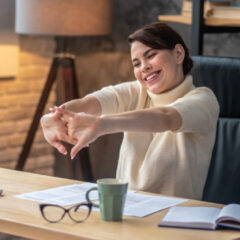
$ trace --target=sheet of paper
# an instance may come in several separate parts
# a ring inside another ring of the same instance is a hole
[[[85,183],[81,184],[74,184],[55,188],[51,188],[46,190],[38,191],[16,195],[14,196],[16,197],[24,199],[31,200],[43,203],[53,204],[57,204],[62,206],[66,206],[86,201],[85,195],[87,191],[88,190],[93,187],[97,187],[97,184],[91,183]],[[94,200],[98,199],[98,195],[97,191],[92,191],[90,194],[90,200]]]
[[[124,211],[123,215],[139,217],[144,217],[146,216],[162,210],[182,203],[187,201],[187,199],[181,199],[172,197],[152,196],[152,195],[136,193],[135,191],[128,191],[124,209]],[[97,208],[93,207],[93,211],[99,211],[99,208]],[[99,204],[98,200],[96,203],[98,203]]]
[[[91,183],[84,183],[82,184],[75,184],[39,191],[17,195],[15,197],[39,202],[44,203],[55,204],[63,206],[66,206],[86,201],[85,195],[88,190],[93,187],[97,187],[97,184]],[[187,201],[186,199],[182,199],[170,197],[156,196],[151,195],[147,194],[136,193],[135,191],[128,191],[124,211],[124,215],[139,217],[144,217],[153,213],[176,205]],[[97,191],[92,191],[90,194],[90,200],[98,200],[98,195]],[[93,210],[98,211],[100,210],[94,207]]]
[[[176,198],[172,197],[154,196],[150,195],[131,192],[129,193],[128,193],[125,205],[124,211],[124,215],[134,216],[139,217],[144,217],[158,211],[168,208],[187,201],[188,200],[184,199]]]

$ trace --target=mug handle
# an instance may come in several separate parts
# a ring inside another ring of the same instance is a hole
[[[89,195],[91,191],[98,190],[98,188],[96,187],[94,187],[90,189],[86,192],[86,198],[87,202],[93,205],[94,207],[99,208],[100,206],[100,205],[95,203],[90,200]]]

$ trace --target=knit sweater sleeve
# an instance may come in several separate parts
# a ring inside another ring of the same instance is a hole
[[[138,103],[140,88],[140,84],[136,81],[130,81],[132,82],[127,82],[118,84],[114,86],[110,86],[102,88],[102,89],[92,93],[87,96],[93,96],[97,98],[100,103],[102,111],[102,114],[111,114],[123,112],[128,111],[135,109]]]
[[[213,92],[209,88],[203,87],[199,87],[201,88],[196,88],[185,95],[184,97],[180,98],[170,105],[178,111],[182,118],[182,126],[178,130],[173,132],[194,132],[203,133],[208,131],[212,128],[215,128],[219,113],[219,105],[217,100]]]

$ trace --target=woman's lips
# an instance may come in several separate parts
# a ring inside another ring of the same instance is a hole
[[[151,74],[150,74],[144,79],[146,82],[150,82],[156,79],[159,75],[161,71],[162,70],[160,70],[155,72]]]

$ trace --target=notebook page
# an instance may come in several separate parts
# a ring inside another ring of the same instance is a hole
[[[229,204],[222,208],[222,209],[219,214],[217,221],[217,222],[225,220],[234,220],[239,222],[240,224],[240,204]]]
[[[214,229],[215,227],[215,222],[218,216],[220,209],[211,207],[172,207],[168,212],[163,219],[160,224],[160,226],[175,226],[184,227],[203,228],[209,228]]]

